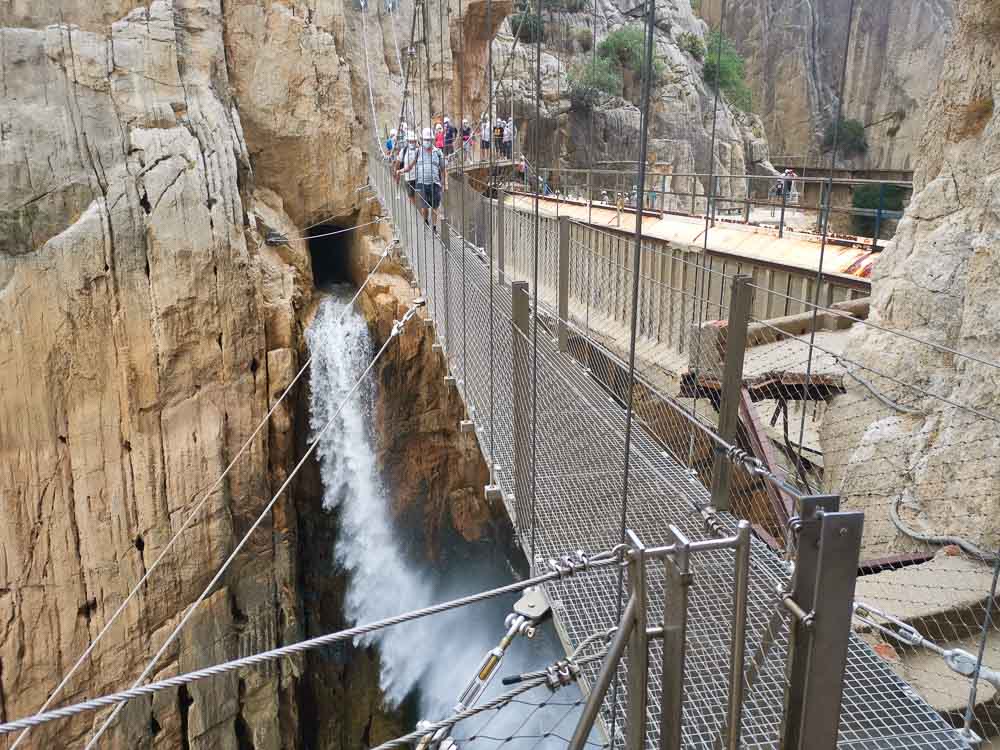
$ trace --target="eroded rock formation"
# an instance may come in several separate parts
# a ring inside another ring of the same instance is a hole
[[[559,174],[559,169],[633,169],[638,152],[640,122],[638,77],[626,71],[622,97],[606,97],[592,109],[570,99],[571,74],[590,59],[592,30],[596,24],[597,45],[611,30],[629,25],[643,26],[632,4],[618,0],[599,0],[595,12],[588,2],[578,11],[545,11],[546,36],[541,57],[541,108],[538,129],[541,140],[537,159],[545,177],[560,189],[575,192],[585,189],[586,175]],[[687,2],[658,4],[653,55],[664,71],[653,88],[648,159],[660,174],[723,174],[772,173],[764,131],[759,119],[720,100],[713,141],[714,93],[702,78],[702,63],[681,47],[684,34],[703,38],[708,26],[696,17]],[[497,81],[500,91],[496,114],[506,118],[513,109],[523,153],[531,161],[535,153],[535,45],[520,42],[515,46],[507,25],[493,46],[497,76],[506,69],[506,75]],[[650,184],[650,188],[702,195],[708,193],[708,178],[673,177],[663,184]],[[719,195],[744,197],[746,193],[746,180],[722,179],[718,187]],[[690,200],[672,196],[676,209],[690,208]],[[621,182],[618,189],[631,193],[632,183]]]
[[[815,0],[809,3],[786,0],[731,0],[728,4],[725,33],[734,40],[747,62],[747,72],[754,94],[754,109],[763,119],[773,154],[804,159],[810,164],[825,163],[820,147],[827,124],[833,120],[841,73],[851,0]],[[857,164],[882,169],[913,169],[918,161],[920,140],[928,121],[928,99],[935,90],[941,61],[948,43],[955,0],[854,0],[854,13],[850,20],[851,44],[848,58],[843,116],[863,122],[870,151]],[[722,0],[702,0],[699,13],[716,28],[721,20]]]
[[[923,534],[957,536],[994,550],[1000,536],[997,507],[1000,480],[994,462],[1000,446],[995,419],[1000,410],[997,368],[870,327],[858,326],[846,356],[858,364],[852,369],[902,408],[889,407],[856,381],[834,404],[840,417],[824,430],[824,455],[832,487],[841,489],[850,505],[866,510],[866,543],[869,556],[924,547],[890,522],[890,508],[898,502],[902,523]],[[874,269],[871,322],[995,363],[1000,347],[995,303],[1000,292],[1000,123],[995,104],[1000,96],[1000,6],[993,0],[964,0],[956,4],[956,30],[928,111],[927,126],[921,141],[915,193],[897,233]]]
[[[313,283],[301,226],[357,214],[366,198],[355,189],[367,179],[363,153],[374,140],[372,118],[388,124],[399,107],[400,67],[395,43],[408,41],[408,14],[387,16],[381,3],[370,10],[365,27],[358,10],[338,0],[274,2],[199,0],[15,2],[0,7],[0,336],[0,670],[0,721],[33,712],[93,639],[292,379],[300,364],[302,321]],[[279,408],[145,586],[59,699],[60,704],[130,685],[283,480],[302,448],[302,403],[294,398]],[[379,707],[376,656],[331,673],[336,696],[349,683],[369,686],[350,714],[306,734],[299,721],[302,664],[291,662],[130,703],[107,740],[120,747],[293,747],[317,738],[352,749],[386,717]],[[281,501],[154,674],[163,676],[293,640],[303,635],[298,512],[320,507],[306,480],[300,498]],[[76,746],[92,730],[94,715],[35,731],[31,745]],[[293,239],[277,248],[262,241],[272,229]]]

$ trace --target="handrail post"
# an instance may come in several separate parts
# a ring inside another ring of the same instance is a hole
[[[528,284],[524,281],[512,282],[512,395],[514,458],[514,485],[515,531],[520,532],[530,525],[531,462],[532,458],[530,437],[531,405],[529,395],[531,391],[531,349],[529,341],[530,310]],[[529,553],[529,565],[533,570],[535,549],[530,549]],[[527,539],[522,539],[523,549],[528,549]]]
[[[633,553],[629,563],[629,579],[631,590],[631,598],[636,601],[633,628],[628,647],[629,666],[628,671],[626,744],[627,750],[642,750],[645,746],[647,706],[648,659],[647,616],[647,580],[645,566],[645,547],[633,531],[629,530],[626,535]]]
[[[809,496],[800,498],[798,550],[790,597],[807,616],[793,619],[790,634],[781,747],[787,750],[834,750],[837,744],[844,676],[850,640],[855,588],[863,526],[863,512],[838,512],[839,496]]]
[[[732,280],[729,316],[725,337],[725,357],[721,399],[719,407],[719,428],[718,433],[722,440],[731,445],[735,445],[738,435],[739,417],[744,359],[752,298],[751,276],[735,275]],[[730,506],[731,464],[723,449],[716,444],[712,476],[711,497],[712,506],[719,510],[728,510]]]
[[[783,238],[785,222],[785,214],[787,203],[787,195],[789,191],[788,185],[788,181],[782,179],[781,182],[782,189],[781,190],[782,199],[780,212],[778,237]]]
[[[505,216],[506,212],[505,203],[502,191],[500,191],[497,198],[496,209],[496,247],[497,281],[499,285],[505,284],[505,231],[506,221]]]
[[[749,225],[751,217],[752,180],[751,176],[747,174],[746,181],[746,190],[744,210],[744,223]]]
[[[450,309],[450,293],[449,260],[451,244],[451,232],[445,225],[442,217],[440,233],[442,253],[442,280],[444,288],[444,343],[446,348],[451,344]],[[436,290],[437,269],[435,262],[432,266],[432,284]],[[434,242],[431,234],[431,247],[433,254]],[[426,234],[427,228],[421,227]]]
[[[749,586],[749,577],[751,542],[751,527],[749,521],[741,519],[738,523],[737,538],[734,559],[733,604],[730,664],[730,677],[727,718],[724,747],[730,750],[740,750],[742,711],[744,695],[743,673],[744,669]]]
[[[631,637],[635,622],[635,614],[637,606],[636,598],[634,594],[629,600],[624,613],[597,678],[589,693],[579,720],[567,750],[584,750],[587,745],[589,736],[608,690],[617,673],[619,664]]]
[[[660,729],[660,750],[680,750],[682,739],[684,680],[688,599],[688,590],[692,581],[690,566],[690,542],[676,526],[669,525],[666,543],[676,545],[676,551],[664,560],[663,654]]]
[[[558,218],[558,313],[557,330],[558,348],[560,352],[566,352],[568,348],[569,284],[570,218],[564,215]]]

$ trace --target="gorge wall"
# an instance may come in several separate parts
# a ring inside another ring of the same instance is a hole
[[[541,59],[541,108],[538,127],[539,164],[561,189],[582,190],[586,178],[558,174],[560,168],[633,170],[638,151],[640,122],[638,77],[627,73],[622,96],[605,96],[593,109],[575,104],[570,97],[570,74],[591,59],[590,40],[596,30],[596,45],[612,30],[629,25],[644,26],[633,11],[635,4],[618,0],[598,0],[595,9],[585,2],[578,11],[544,10],[546,33]],[[649,159],[660,172],[708,174],[712,165],[716,174],[770,173],[768,146],[761,121],[720,99],[713,151],[714,92],[702,78],[702,63],[681,47],[684,34],[704,38],[708,26],[695,16],[687,2],[658,4],[654,38],[654,59],[663,65],[663,73],[653,87],[649,135]],[[534,44],[517,43],[509,35],[509,21],[493,46],[499,89],[497,115],[507,117],[512,109],[518,127],[521,151],[531,160],[535,151]],[[676,177],[667,188],[682,192],[708,193],[707,179]],[[720,195],[745,196],[745,180],[721,180]]]
[[[372,118],[388,123],[399,106],[400,77],[392,24],[406,40],[409,19],[372,8],[365,38],[360,16],[348,1],[322,0],[275,2],[200,0],[14,2],[0,5],[0,357],[0,656],[0,721],[33,713],[105,624],[294,376],[302,359],[302,329],[312,289],[309,255],[299,227],[329,219],[350,220],[363,208],[364,151],[372,141]],[[302,447],[301,388],[257,437],[57,701],[64,704],[131,684],[283,480]],[[282,500],[153,674],[159,678],[302,637],[300,513],[317,508],[307,476],[291,498]],[[297,747],[309,742],[302,729],[303,663],[288,661],[275,668],[212,681],[130,704],[106,738],[115,747]],[[81,744],[102,715],[61,722],[32,734],[31,746]],[[358,727],[344,722],[329,746],[358,747]],[[293,238],[280,248],[262,242],[271,229]],[[363,725],[381,699],[375,689],[369,706],[352,718]]]
[[[935,92],[942,58],[949,42],[956,0],[854,0],[854,16],[849,16],[853,0],[815,0],[807,3],[790,0],[729,0],[724,34],[733,39],[747,63],[747,74],[754,93],[754,110],[763,120],[773,154],[807,159],[810,165],[827,163],[820,148],[826,125],[833,120],[848,28],[851,34],[842,116],[862,121],[869,146],[868,154],[854,159],[859,167],[911,170],[917,165],[921,137],[928,122],[930,96]],[[720,23],[723,0],[700,0],[700,15],[716,28]]]
[[[994,458],[1000,448],[995,425],[1000,403],[996,362],[1000,354],[1000,327],[996,305],[1000,264],[1000,117],[995,104],[1000,98],[1000,5],[994,0],[963,0],[957,3],[954,37],[929,104],[912,199],[896,235],[876,264],[872,281],[871,322],[983,359],[983,363],[870,327],[858,328],[845,355],[892,401],[905,405],[901,410],[876,401],[856,382],[831,405],[842,415],[837,429],[824,430],[824,451],[833,489],[841,489],[850,505],[866,510],[866,543],[870,554],[919,549],[923,546],[890,523],[890,507],[898,501],[902,522],[923,534],[957,536],[994,551],[1000,538],[996,501],[1000,486]]]

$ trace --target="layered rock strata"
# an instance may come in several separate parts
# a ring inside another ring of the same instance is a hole
[[[1000,94],[1000,51],[995,43],[1000,29],[1000,7],[992,0],[964,0],[956,5],[956,29],[929,112],[920,148],[922,158],[915,176],[916,191],[896,234],[874,269],[870,321],[894,331],[857,325],[847,353],[855,373],[878,391],[882,400],[857,381],[851,381],[848,393],[833,402],[838,418],[823,428],[824,453],[830,486],[843,492],[851,506],[866,510],[866,543],[870,556],[927,547],[890,520],[895,506],[902,525],[922,535],[957,537],[995,551],[1000,535],[996,512],[1000,481],[994,458],[1000,450],[996,421],[1000,408],[997,362],[1000,348],[996,309],[1000,253],[1000,121],[995,104]],[[929,345],[895,334],[895,330],[933,344]]]
[[[302,226],[355,216],[364,205],[365,153],[374,139],[374,125],[398,111],[401,77],[395,40],[406,43],[409,18],[373,6],[364,24],[358,9],[334,0],[274,2],[199,0],[13,3],[0,8],[0,327],[0,611],[0,721],[35,711],[160,553],[293,377],[301,362],[302,320],[313,285]],[[62,704],[123,687],[132,682],[285,478],[302,448],[301,388],[261,432],[59,698]],[[299,747],[320,736],[332,747],[357,747],[380,701],[371,654],[353,670],[333,674],[339,691],[365,683],[369,702],[338,724],[305,732],[299,710],[321,710],[298,693],[310,687],[299,661],[223,678],[131,703],[107,736],[108,745],[124,747]],[[295,640],[303,634],[298,512],[315,513],[321,501],[306,481],[300,502],[281,500],[153,674],[160,677]],[[30,745],[78,746],[102,717],[87,716],[33,732]],[[275,248],[263,241],[272,230],[292,239]]]
[[[829,158],[821,149],[824,131],[835,115],[848,28],[851,35],[844,90],[843,116],[863,122],[869,149],[865,155],[844,160],[844,166],[864,166],[877,169],[910,170],[917,165],[922,134],[928,124],[930,97],[935,91],[941,61],[950,39],[955,0],[832,0],[793,3],[786,0],[737,0],[728,3],[724,32],[734,40],[746,60],[748,78],[754,93],[754,111],[762,117],[773,154],[781,155],[790,163],[824,164]],[[699,14],[715,27],[720,25],[723,0],[702,0]]]
[[[535,44],[514,41],[507,23],[494,45],[494,63],[498,78],[497,116],[508,117],[512,112],[518,127],[520,151],[531,161],[537,161],[544,177],[562,191],[581,194],[586,186],[586,174],[560,173],[562,169],[635,171],[640,129],[640,80],[626,69],[622,96],[605,96],[592,108],[571,100],[572,75],[592,58],[591,43],[599,44],[611,30],[630,25],[642,27],[643,20],[632,4],[615,0],[599,0],[595,7],[584,3],[578,11],[546,10],[543,14],[546,32],[541,54],[541,106],[536,124],[535,99]],[[657,174],[678,176],[651,179],[648,188],[702,196],[709,192],[707,173],[742,176],[738,179],[722,178],[716,189],[720,196],[744,197],[748,188],[742,174],[772,174],[763,127],[757,118],[732,106],[722,96],[716,109],[715,94],[703,79],[701,62],[682,47],[684,37],[703,39],[709,29],[686,2],[658,4],[654,38],[654,58],[664,71],[653,87],[647,158]],[[690,198],[670,196],[666,207],[678,210],[690,209]],[[626,173],[616,184],[619,191],[631,193],[633,182]],[[706,175],[697,179],[685,176],[696,173]],[[610,182],[600,187],[616,190]]]

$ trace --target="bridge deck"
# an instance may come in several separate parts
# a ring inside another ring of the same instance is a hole
[[[620,540],[624,411],[569,354],[559,352],[548,332],[539,324],[537,342],[537,410],[535,422],[536,496],[514,497],[508,508],[523,548],[538,572],[549,558],[578,548],[593,550],[608,549]],[[492,281],[486,257],[452,232],[449,250],[414,217],[411,205],[397,196],[390,181],[380,184],[384,206],[394,217],[404,247],[419,278],[454,375],[472,417],[484,456],[495,465],[497,479],[509,500],[514,492],[514,397],[514,383],[513,337],[510,286]],[[683,732],[685,747],[712,748],[724,723],[728,681],[733,565],[731,550],[697,556],[690,598]],[[967,748],[967,744],[860,640],[851,641],[843,701],[839,748]],[[772,623],[778,585],[786,582],[785,566],[763,543],[753,545],[746,664],[760,663],[759,673],[747,688],[741,747],[777,747],[784,695],[787,630],[784,620]],[[637,425],[632,446],[627,523],[648,546],[664,543],[667,524],[674,523],[693,539],[707,538],[694,504],[707,502],[708,495],[699,481]],[[574,577],[548,586],[547,592],[566,650],[618,622],[617,573]],[[659,747],[662,648],[659,641],[650,643],[648,747]],[[650,622],[658,622],[663,611],[662,569],[650,568]],[[627,697],[623,688],[618,694],[616,746],[621,740]],[[602,708],[604,727],[613,725],[610,697]],[[585,674],[592,681],[597,667]]]

